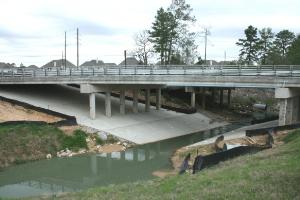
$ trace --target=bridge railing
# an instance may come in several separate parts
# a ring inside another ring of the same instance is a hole
[[[68,77],[73,76],[77,77],[98,76],[112,75],[117,76],[124,76],[137,75],[141,76],[168,75],[194,75],[217,76],[279,76],[296,77],[300,77],[300,65],[260,65],[256,66],[228,65],[215,65],[211,66],[199,65],[194,65],[190,66],[184,65],[173,65],[161,66],[156,65],[152,66],[114,66],[92,67],[68,68],[64,69],[60,68],[50,68],[30,69],[22,68],[2,69],[0,72],[0,78],[5,79],[15,77],[20,77],[24,78],[29,77]]]

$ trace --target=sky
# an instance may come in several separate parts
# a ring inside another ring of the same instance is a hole
[[[67,32],[67,59],[76,65],[76,28],[79,28],[79,63],[94,59],[102,60],[107,63],[113,62],[119,64],[124,58],[124,49],[130,53],[135,47],[134,35],[145,29],[150,29],[157,11],[160,7],[167,8],[173,0],[87,0],[83,1],[51,0],[0,0],[0,62],[16,63],[18,65],[22,63],[27,66],[33,64],[41,66],[54,59],[60,59],[64,50],[64,33]],[[208,28],[210,32],[207,49],[207,59],[224,60],[226,51],[226,60],[238,59],[239,49],[235,44],[239,38],[244,37],[244,29],[251,25],[258,28],[271,27],[275,33],[286,28],[296,34],[300,33],[300,10],[300,0],[191,0],[185,0],[191,6],[197,21],[191,29],[198,32],[201,36],[204,28]],[[197,40],[199,56],[204,57],[204,38],[200,36]]]

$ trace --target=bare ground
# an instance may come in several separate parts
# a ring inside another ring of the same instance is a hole
[[[43,121],[49,123],[56,122],[62,120],[62,118],[51,115],[44,113],[25,108],[21,106],[16,105],[3,101],[0,100],[0,122],[11,121]]]

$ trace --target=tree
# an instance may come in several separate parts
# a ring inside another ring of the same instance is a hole
[[[134,54],[136,55],[140,62],[141,62],[145,65],[149,64],[148,63],[148,60],[151,55],[152,51],[153,53],[153,48],[151,44],[150,39],[149,31],[145,30],[143,30],[135,35],[134,38],[136,46],[137,46],[135,50],[134,49]]]
[[[296,65],[300,65],[300,35],[298,35],[296,39],[294,41],[289,48],[289,50],[287,54],[287,57],[290,64]]]
[[[283,30],[276,34],[276,37],[274,43],[276,50],[277,50],[281,53],[280,54],[282,60],[282,64],[286,64],[287,63],[286,58],[286,56],[288,49],[291,45],[295,39],[295,34],[291,32],[288,30]]]
[[[154,48],[156,52],[160,54],[161,64],[170,64],[173,53],[178,57],[178,53],[184,52],[182,49],[183,46],[186,48],[187,44],[190,48],[192,47],[191,43],[195,41],[190,38],[188,41],[187,39],[190,33],[187,29],[188,24],[195,22],[195,17],[191,15],[192,9],[189,4],[186,4],[185,0],[174,0],[170,6],[166,11],[162,8],[157,11],[157,15],[155,16],[155,20],[152,24],[152,28],[149,32],[150,34],[151,40],[154,44]],[[184,39],[186,41],[186,45],[182,45]]]
[[[273,33],[271,28],[263,28],[263,29],[259,31],[260,36],[259,45],[260,43],[260,48],[259,52],[261,61],[261,64],[266,65],[264,64],[268,64],[267,58],[268,58],[271,52],[273,45],[273,43],[274,33]]]
[[[239,55],[242,62],[246,62],[248,64],[252,64],[253,62],[258,60],[259,41],[259,39],[257,36],[257,28],[254,27],[250,25],[244,32],[246,37],[246,39],[239,39],[237,43],[236,43],[237,45],[242,47],[242,48]]]
[[[196,34],[194,33],[188,33],[179,41],[178,46],[178,52],[181,56],[181,60],[183,64],[187,64],[189,65],[193,63],[197,57],[197,47],[199,47],[195,44],[195,40]]]
[[[152,24],[152,30],[149,31],[150,39],[151,37],[150,41],[154,43],[154,50],[160,54],[160,60],[161,64],[165,64],[169,63],[169,58],[171,57],[167,54],[169,54],[172,52],[169,50],[169,46],[172,40],[176,37],[177,33],[174,30],[177,25],[175,21],[175,19],[172,13],[164,10],[165,9],[161,8],[157,11],[157,15],[155,16],[155,20]]]

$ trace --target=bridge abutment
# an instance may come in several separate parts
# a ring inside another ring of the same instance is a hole
[[[275,98],[279,99],[280,108],[279,113],[279,125],[286,125],[295,123],[299,122],[300,112],[300,90],[295,88],[277,88],[275,91]]]

